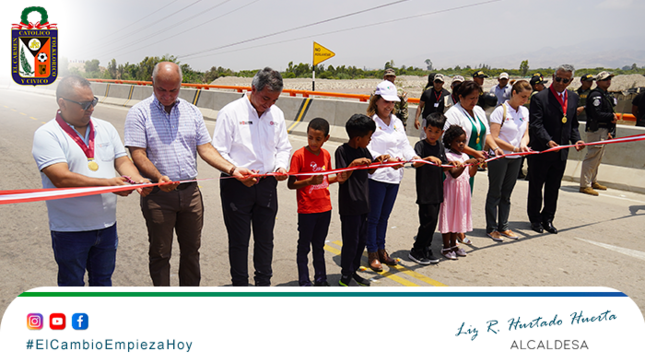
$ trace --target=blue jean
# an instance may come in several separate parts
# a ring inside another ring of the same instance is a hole
[[[369,179],[369,189],[370,211],[368,215],[367,240],[367,248],[368,252],[376,252],[380,249],[385,249],[385,239],[388,220],[398,193],[399,184],[393,184],[380,182]]]
[[[84,278],[85,270],[88,270],[88,281],[90,286],[112,286],[111,277],[114,271],[118,241],[116,222],[113,226],[98,230],[74,232],[51,231],[54,256],[59,268],[57,281],[59,286],[84,286]]]

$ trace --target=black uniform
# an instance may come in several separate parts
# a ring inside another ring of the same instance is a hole
[[[596,132],[599,128],[604,128],[608,129],[612,136],[615,137],[616,129],[616,124],[612,122],[614,119],[614,107],[616,103],[616,99],[607,92],[597,87],[589,93],[586,102],[586,109],[588,118],[585,130],[586,131]]]
[[[581,86],[576,91],[576,92],[579,96],[578,107],[585,106],[586,106],[587,99],[591,91],[592,91],[590,87],[589,89],[583,91]],[[578,115],[578,121],[587,121],[588,118],[587,114],[586,109],[582,109],[584,110]]]
[[[632,102],[632,106],[633,105],[638,107],[638,114],[633,116],[637,117],[636,118],[636,126],[638,126],[645,127],[645,91],[643,91],[636,96]]]

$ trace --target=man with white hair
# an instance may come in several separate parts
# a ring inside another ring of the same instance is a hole
[[[216,169],[242,180],[251,173],[248,169],[239,168],[223,158],[211,144],[211,140],[200,110],[189,102],[178,97],[182,78],[181,70],[177,64],[170,62],[160,62],[155,66],[152,76],[153,95],[133,106],[126,117],[125,128],[125,144],[130,151],[133,161],[142,174],[155,182],[174,182],[157,187],[146,197],[141,197],[141,208],[147,225],[149,240],[149,269],[154,286],[170,286],[170,262],[173,232],[177,234],[180,251],[179,274],[179,286],[198,286],[201,278],[199,256],[203,223],[203,210],[202,197],[196,181],[180,183],[178,181],[195,180],[197,175],[196,154]]]
[[[577,111],[578,95],[574,92],[566,89],[573,81],[574,67],[564,63],[554,72],[552,85],[536,94],[531,98],[529,115],[529,123],[530,147],[536,151],[543,151],[563,145],[573,143],[578,151],[584,148],[578,129]],[[545,230],[550,233],[556,234],[557,230],[552,223],[555,215],[559,190],[566,166],[569,148],[543,153],[528,156],[529,170],[528,178],[529,182],[527,209],[528,216],[533,230],[541,234]],[[544,207],[542,191],[544,187]]]

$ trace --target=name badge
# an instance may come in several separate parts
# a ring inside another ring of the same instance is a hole
[[[434,104],[435,109],[436,108],[439,107],[439,103],[437,102],[435,103]]]

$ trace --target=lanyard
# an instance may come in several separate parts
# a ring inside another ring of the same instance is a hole
[[[480,126],[483,125],[483,124],[473,109],[473,114],[474,114],[478,122],[475,122],[475,119],[470,117],[466,110],[462,108],[463,112],[471,123],[472,125],[472,129],[473,131],[477,130],[476,139],[476,144],[480,144],[480,136],[482,129]],[[471,138],[472,140],[472,136],[471,134]]]
[[[562,123],[566,123],[567,119],[566,112],[568,104],[568,94],[566,90],[566,88],[564,92],[564,102],[562,99],[553,88],[552,86],[549,88],[554,96],[557,100],[560,105],[561,105],[563,114]]]
[[[86,145],[84,141],[80,137],[63,119],[59,111],[56,116],[56,120],[59,125],[76,143],[82,150],[86,156],[88,160],[88,168],[93,171],[98,170],[98,164],[94,160],[94,138],[95,134],[93,124],[90,119],[89,126],[90,130],[88,144]]]

